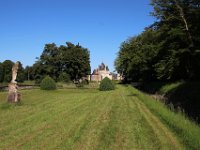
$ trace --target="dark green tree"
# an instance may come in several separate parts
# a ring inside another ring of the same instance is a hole
[[[32,67],[32,73],[34,77],[35,80],[39,83],[43,77],[44,78],[47,74],[48,75],[54,79],[55,81],[59,81],[59,76],[64,73],[68,74],[70,76],[71,80],[78,80],[83,77],[90,73],[90,60],[89,51],[81,46],[79,44],[75,45],[67,41],[66,46],[62,45],[58,48],[54,43],[50,44],[46,44],[43,52],[38,60]]]
[[[24,74],[25,80],[29,80],[27,81],[31,80],[34,80],[33,71],[33,67],[29,66],[26,66],[24,70]]]
[[[24,82],[26,80],[25,75],[24,69],[21,62],[19,62],[18,70],[17,79],[15,79],[19,82]]]
[[[154,8],[152,15],[156,17],[156,22],[150,26],[141,34],[137,36],[130,39],[122,44],[115,63],[116,70],[121,74],[125,75],[125,79],[128,79],[136,81],[159,80],[178,80],[182,79],[191,80],[200,80],[200,24],[198,23],[200,19],[200,1],[194,0],[152,0],[151,4]]]
[[[62,71],[68,73],[70,76],[72,80],[78,80],[83,77],[89,74],[90,74],[91,69],[90,68],[90,55],[88,49],[84,48],[78,44],[79,45],[75,45],[69,42],[67,42],[67,46],[61,46],[60,49],[60,54],[62,54],[61,64],[62,68]]]
[[[159,56],[160,60],[155,66],[155,70],[157,71],[158,78],[163,79],[175,80],[180,79],[190,79],[197,78],[199,73],[198,69],[200,65],[199,58],[199,48],[200,50],[199,43],[200,43],[199,38],[199,24],[197,24],[199,17],[199,2],[195,1],[181,0],[164,0],[166,1],[158,0],[152,0],[152,5],[154,9],[153,15],[158,19],[154,26],[159,34],[160,34],[158,43],[161,44],[158,56]]]
[[[12,68],[14,64],[11,60],[6,60],[2,63],[3,69],[3,73],[4,73],[3,77],[4,77],[3,81],[6,82],[10,82],[12,78]]]
[[[156,34],[153,30],[149,29],[148,29],[140,35],[136,37],[134,37],[123,43],[118,54],[118,56],[115,62],[116,69],[119,73],[124,74],[127,79],[128,80],[137,81],[142,80],[144,81],[153,80],[156,78],[155,73],[153,66],[156,61],[156,57],[158,52],[158,48],[156,44]]]
[[[0,61],[0,83],[3,82],[4,78],[4,72],[3,65]]]
[[[66,83],[70,82],[71,78],[70,80],[70,75],[64,72],[60,74],[59,77],[58,81],[62,82],[66,82]]]
[[[46,70],[44,69],[46,69],[43,64],[42,64],[40,60],[39,60],[35,62],[31,68],[32,68],[31,75],[35,81],[36,84],[40,84],[40,83],[45,76],[46,74]]]
[[[59,59],[58,55],[59,51],[56,45],[57,44],[51,43],[53,44],[46,44],[44,48],[44,50],[41,55],[40,58],[40,64],[42,68],[41,73],[43,75],[47,75],[51,76],[54,80],[57,80],[58,75],[59,71],[59,65],[58,63]]]

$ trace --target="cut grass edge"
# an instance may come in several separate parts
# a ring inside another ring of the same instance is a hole
[[[131,86],[129,86],[128,89],[131,93],[132,95],[137,96],[139,100],[140,100],[148,107],[150,111],[160,119],[163,123],[164,124],[177,136],[179,141],[188,149],[199,149],[200,147],[200,127],[196,124],[180,113],[176,113],[169,110],[169,108],[162,103],[153,99],[153,98],[139,91]]]

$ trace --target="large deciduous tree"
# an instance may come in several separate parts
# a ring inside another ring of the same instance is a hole
[[[44,50],[41,55],[37,62],[33,65],[32,70],[33,75],[34,73],[34,79],[39,80],[41,80],[44,76],[48,75],[52,77],[54,80],[58,81],[61,79],[59,78],[61,74],[67,74],[70,76],[71,80],[78,80],[84,76],[90,74],[90,55],[88,49],[84,48],[78,44],[76,45],[73,44],[67,41],[66,45],[62,45],[58,47],[53,43],[51,44],[46,44],[44,48]]]
[[[72,80],[77,80],[89,74],[90,74],[90,55],[88,49],[84,48],[78,44],[79,45],[75,45],[69,42],[67,42],[67,46],[61,46],[60,49],[60,54],[62,54],[61,58],[62,70],[60,71],[65,72],[67,72],[70,76]]]
[[[150,26],[141,34],[123,43],[118,54],[115,64],[117,71],[124,74],[129,79],[138,81],[141,80],[174,80],[185,79],[189,80],[194,79],[200,79],[200,24],[198,23],[200,19],[200,1],[194,0],[152,0],[151,4],[155,10],[151,14],[156,17],[156,22]]]
[[[142,80],[144,81],[153,80],[157,77],[155,77],[155,72],[153,66],[155,62],[158,51],[158,48],[156,44],[155,45],[156,34],[153,30],[149,29],[148,29],[140,35],[132,38],[125,42],[123,42],[120,48],[117,59],[115,61],[115,65],[118,72],[124,75],[126,80],[130,80],[137,81]]]
[[[165,79],[181,79],[179,78],[188,79],[197,78],[199,73],[198,74],[199,60],[198,62],[199,54],[199,35],[195,34],[199,32],[199,24],[197,24],[199,16],[199,9],[197,9],[197,5],[194,1],[182,0],[152,0],[152,4],[154,8],[153,15],[157,17],[158,21],[156,25],[157,31],[160,35],[159,39],[161,39],[162,45],[161,44],[159,55],[161,59],[155,66],[158,74],[158,78]]]

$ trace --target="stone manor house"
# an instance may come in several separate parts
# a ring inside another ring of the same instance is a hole
[[[119,74],[115,74],[110,72],[108,66],[107,66],[102,62],[97,69],[94,69],[93,73],[90,75],[88,75],[88,80],[91,81],[100,81],[104,79],[106,77],[107,77],[112,80],[121,80],[121,78]]]

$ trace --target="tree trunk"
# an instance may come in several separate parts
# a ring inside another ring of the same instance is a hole
[[[185,17],[183,9],[180,5],[178,1],[179,0],[174,0],[177,8],[178,8],[179,13],[181,18],[182,18],[182,20],[184,23],[186,31],[188,35],[190,46],[191,47],[195,46],[194,45],[190,31],[188,25],[187,19]]]

